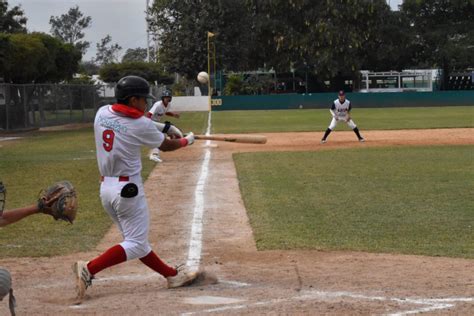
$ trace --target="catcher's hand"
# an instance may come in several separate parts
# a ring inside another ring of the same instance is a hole
[[[74,186],[69,181],[65,180],[56,183],[41,191],[38,201],[38,206],[39,212],[51,215],[56,220],[60,219],[71,223],[72,224],[76,216],[77,210],[77,198]]]

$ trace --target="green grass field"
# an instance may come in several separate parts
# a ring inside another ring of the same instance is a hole
[[[435,147],[428,150],[391,148],[299,153],[245,154],[236,157],[243,192],[249,211],[260,249],[285,248],[348,249],[472,257],[473,232],[472,197],[466,194],[467,187],[472,189],[473,147]],[[98,195],[99,184],[92,128],[69,131],[24,133],[22,139],[0,143],[0,179],[7,187],[7,209],[14,208],[34,203],[41,188],[61,179],[70,179],[79,191],[79,215],[75,225],[54,221],[48,216],[35,215],[15,224],[0,229],[0,257],[33,256],[50,256],[94,249],[110,226],[111,221],[103,210]],[[256,111],[213,112],[213,133],[312,131],[324,130],[329,122],[328,110]],[[473,127],[473,109],[466,107],[430,108],[429,117],[423,112],[427,109],[354,109],[354,118],[362,130],[374,128],[383,122],[389,122],[393,128]],[[186,132],[204,133],[207,123],[207,113],[184,113],[180,119],[169,119]],[[266,207],[273,200],[294,212],[285,215],[285,207],[277,212],[279,218],[290,217],[285,223],[272,222],[271,217],[275,209]],[[286,182],[267,181],[277,167],[285,171],[278,176],[287,176]],[[144,154],[142,175],[146,177],[155,165]],[[385,158],[401,168],[399,174],[381,165]],[[311,212],[311,205],[326,205],[322,214]],[[413,150],[414,159],[405,161],[401,154]],[[323,232],[322,239],[316,239],[312,226]],[[356,198],[351,195],[337,193],[343,191],[353,195],[362,189],[364,193]],[[432,206],[443,208],[431,214]],[[389,181],[380,173],[382,169],[387,173]],[[292,205],[304,210],[300,215]],[[330,188],[325,188],[321,181],[327,181]],[[351,158],[351,166],[347,166],[347,157]],[[384,203],[392,200],[389,209]],[[259,170],[266,170],[269,174],[262,174]],[[292,176],[297,183],[289,182]],[[424,157],[420,152],[432,155]],[[342,188],[334,192],[333,187]],[[302,217],[303,224],[297,222]]]
[[[348,149],[314,152],[246,153],[234,155],[241,189],[257,244],[258,249],[305,249],[350,250],[474,258],[474,202],[472,191],[474,184],[474,146],[434,146],[430,147],[413,147]]]
[[[107,231],[112,223],[108,216],[103,209],[99,197],[99,176],[95,154],[94,136],[92,128],[58,132],[39,132],[23,134],[23,138],[15,141],[1,142],[0,157],[0,179],[7,188],[7,198],[6,209],[10,209],[25,206],[36,202],[40,189],[60,180],[68,179],[76,186],[79,200],[79,211],[77,221],[72,225],[62,222],[55,222],[50,216],[33,215],[17,223],[1,228],[0,241],[1,252],[0,257],[41,256],[50,256],[71,253],[93,249]],[[203,132],[207,123],[207,114],[201,113],[186,114],[180,121],[184,130],[191,130]],[[156,164],[148,160],[148,149],[143,149],[143,166],[142,174],[145,179]]]
[[[301,110],[279,110],[257,111],[212,111],[212,133],[218,133],[298,132],[309,131],[324,131],[329,125],[331,117],[328,109],[305,109]],[[369,130],[380,129],[384,130],[397,129],[449,128],[474,127],[474,107],[441,107],[419,108],[401,108],[353,109],[352,117],[361,130]],[[346,124],[340,122],[336,130],[349,130]]]

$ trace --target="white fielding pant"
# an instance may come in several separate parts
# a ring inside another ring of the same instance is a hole
[[[334,118],[333,118],[329,126],[329,129],[334,130],[339,121],[341,121],[346,122],[348,126],[352,129],[356,128],[356,125],[352,119],[351,119],[348,121],[347,122],[342,119],[338,120],[337,120]]]
[[[131,260],[137,258],[141,258],[149,254],[152,249],[148,241],[149,227],[149,212],[143,186],[141,175],[129,177],[129,181],[119,181],[119,177],[104,177],[100,187],[100,195],[103,206],[119,229],[122,234],[124,241],[120,243],[126,252],[127,260]],[[131,198],[123,198],[120,194],[123,187],[130,182],[136,184],[138,188],[138,195]]]

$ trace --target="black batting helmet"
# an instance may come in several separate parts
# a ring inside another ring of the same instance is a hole
[[[120,79],[117,84],[115,88],[115,95],[117,100],[125,100],[133,96],[136,96],[148,98],[155,99],[153,95],[150,94],[150,86],[148,82],[144,78],[137,76],[127,76]]]
[[[172,98],[172,94],[171,90],[166,90],[164,91],[163,92],[161,98],[162,101],[165,97],[169,97],[171,102]]]

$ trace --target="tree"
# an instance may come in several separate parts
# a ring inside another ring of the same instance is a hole
[[[167,84],[171,84],[174,79],[162,73],[162,68],[159,64],[155,63],[141,62],[124,62],[126,63],[114,64],[116,63],[107,64],[101,67],[99,72],[101,80],[108,82],[116,82],[122,77],[130,75],[134,75],[142,77],[149,81],[153,82],[156,81],[160,83]]]
[[[298,72],[307,72],[316,73],[322,80],[329,79],[342,74],[354,76],[359,69],[370,66],[377,68],[394,61],[399,63],[396,56],[401,50],[395,40],[384,38],[387,33],[394,30],[384,26],[385,21],[398,22],[397,17],[393,16],[385,0],[345,0],[323,1],[299,0],[250,0],[246,1],[218,0],[164,0],[155,2],[150,11],[150,24],[153,31],[160,34],[160,60],[169,72],[177,72],[191,78],[199,71],[207,67],[207,46],[205,34],[210,31],[216,34],[218,68],[230,71],[240,71],[272,68],[280,72],[289,72],[292,68]],[[374,54],[381,45],[390,57],[382,57]],[[405,35],[400,33],[398,39]],[[403,64],[407,63],[404,57]]]
[[[80,63],[79,68],[79,72],[88,76],[90,76],[95,75],[99,73],[100,66],[96,64],[93,60],[89,60],[91,61],[84,61]]]
[[[108,35],[99,41],[101,42],[96,44],[97,49],[95,61],[99,64],[104,65],[117,62],[118,60],[118,54],[122,47],[116,43],[112,45],[112,39],[110,35]]]
[[[2,54],[0,60],[0,74],[7,83],[17,83],[21,84],[30,83],[53,83],[71,80],[73,75],[77,71],[81,53],[73,45],[64,43],[58,39],[47,34],[41,33],[24,34],[22,33],[10,34],[0,33],[0,46]],[[10,107],[11,111],[11,126],[24,126],[25,120],[30,120],[29,116],[25,115],[25,110],[30,107],[33,96],[37,89],[43,89],[38,85],[23,86],[13,85],[8,85],[9,92],[7,92],[15,106]],[[5,122],[0,121],[0,126]]]
[[[147,49],[145,48],[137,48],[133,49],[129,48],[127,50],[122,58],[122,62],[130,62],[139,61],[143,62],[147,61]]]
[[[198,72],[207,69],[207,31],[215,33],[219,44],[217,50],[219,69],[241,70],[250,68],[251,54],[259,44],[252,41],[251,22],[252,17],[245,2],[230,0],[190,0],[186,1],[174,0],[164,0],[155,2],[149,11],[150,15],[150,28],[156,34],[161,34],[158,38],[159,44],[159,60],[169,72],[176,72],[190,78],[194,78]]]
[[[400,11],[390,11],[380,15],[374,27],[378,32],[372,32],[372,38],[369,38],[364,46],[364,61],[362,65],[362,69],[377,71],[397,70],[400,71],[404,69],[416,67],[413,58],[416,48],[415,44],[416,40],[415,35],[410,28],[410,23],[404,14]]]
[[[78,5],[69,9],[67,13],[60,16],[51,16],[49,22],[51,26],[51,33],[56,37],[67,43],[72,44],[84,54],[90,46],[90,42],[86,41],[81,41],[85,35],[83,30],[87,28],[91,25],[92,18],[90,16],[86,16],[80,11]]]
[[[415,34],[416,43],[415,41],[414,59],[417,65],[421,67],[434,67],[441,68],[443,72],[442,88],[445,88],[447,84],[449,73],[454,70],[463,70],[474,66],[474,1],[418,0],[405,0],[401,7],[401,11],[408,19],[411,31]]]
[[[2,0],[0,3],[0,32],[7,33],[26,33],[26,25],[27,19],[24,15],[24,11],[19,6],[15,6],[8,11],[8,1]]]
[[[6,34],[0,34],[0,41],[3,55],[0,64],[0,71],[6,83],[42,83],[47,82],[52,83],[71,79],[73,74],[77,71],[81,53],[73,46],[65,43],[44,33],[38,33],[26,34],[19,33],[10,35]]]

